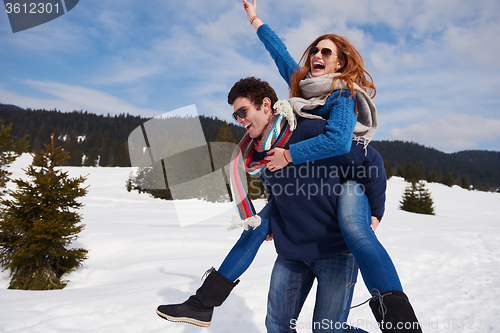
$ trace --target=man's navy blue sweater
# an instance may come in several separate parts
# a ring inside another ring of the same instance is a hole
[[[369,146],[366,156],[362,146],[354,143],[350,153],[335,157],[295,165],[291,163],[281,170],[271,172],[267,169],[260,175],[261,179],[268,189],[272,198],[271,227],[277,253],[289,259],[300,260],[311,260],[325,258],[348,252],[350,252],[341,234],[336,213],[338,195],[341,190],[341,180],[353,177],[360,182],[367,185],[367,192],[371,205],[379,213],[371,215],[382,216],[385,199],[386,178],[382,159],[376,151]],[[302,141],[324,133],[325,127],[325,121],[320,119],[307,119],[299,118],[298,124],[287,145]],[[363,165],[379,168],[378,178],[366,171],[364,176],[360,178]],[[266,153],[253,152],[253,160],[258,161],[265,157]]]

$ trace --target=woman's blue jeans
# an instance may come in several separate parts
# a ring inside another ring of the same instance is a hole
[[[349,308],[352,300],[352,295],[357,276],[357,266],[352,254],[346,253],[327,258],[308,261],[291,260],[278,255],[273,268],[270,284],[266,322],[267,333],[296,332],[296,328],[305,327],[311,327],[313,332],[331,332],[342,333],[347,326],[346,322],[349,312],[344,310]],[[302,307],[315,279],[317,279],[317,289],[312,322],[302,321],[297,320]]]
[[[357,262],[369,292],[376,290],[383,292],[394,290],[402,291],[402,286],[391,258],[376,237],[370,226],[371,222],[371,213],[368,200],[362,189],[361,185],[352,180],[342,183],[342,191],[338,198],[337,213],[342,234]],[[260,211],[261,223],[257,228],[243,231],[240,238],[228,254],[219,269],[220,273],[233,282],[245,272],[252,262],[259,248],[269,233],[270,204],[269,203]]]
[[[250,227],[248,230],[243,231],[239,239],[225,258],[218,271],[220,273],[228,279],[234,281],[245,272],[252,262],[261,245],[265,240],[267,235],[270,233],[270,225],[271,205],[269,202],[258,214],[261,218],[261,224],[254,229]]]
[[[349,180],[342,184],[342,192],[338,199],[337,210],[338,219],[343,238],[356,259],[364,281],[370,293],[377,291],[384,292],[392,290],[402,291],[402,287],[394,265],[389,255],[377,238],[371,227],[371,212],[370,205],[361,185],[353,180]]]

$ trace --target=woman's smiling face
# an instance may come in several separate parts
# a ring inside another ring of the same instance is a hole
[[[311,73],[313,77],[321,76],[327,74],[331,74],[335,72],[342,67],[337,55],[337,47],[335,43],[329,39],[322,39],[316,46],[316,48],[311,48],[311,50],[317,50],[315,54],[310,54],[310,61]],[[329,56],[324,54],[331,50],[331,54]],[[322,50],[327,49],[329,50]]]

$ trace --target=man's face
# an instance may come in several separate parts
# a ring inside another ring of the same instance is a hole
[[[234,102],[233,107],[235,111],[241,108],[245,110],[246,115],[244,119],[238,117],[237,123],[244,127],[251,138],[257,138],[261,136],[263,132],[269,121],[270,116],[270,112],[267,106],[268,102],[264,102],[258,110],[249,98],[243,97],[238,97]]]

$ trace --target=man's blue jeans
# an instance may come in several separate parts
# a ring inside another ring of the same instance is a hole
[[[308,261],[290,260],[278,255],[272,272],[268,300],[268,304],[266,320],[267,333],[296,332],[296,328],[300,327],[301,322],[304,327],[311,327],[313,332],[333,332],[340,333],[344,331],[349,311],[343,312],[349,308],[352,300],[352,295],[357,276],[357,265],[351,253],[346,253],[327,258]],[[317,280],[317,292],[312,322],[302,321],[298,323],[297,319],[307,296],[316,278]]]
[[[343,238],[354,256],[361,272],[366,286],[371,293],[376,290],[383,292],[394,290],[403,291],[399,278],[394,265],[388,253],[379,241],[370,226],[371,222],[371,211],[368,199],[364,193],[361,185],[355,181],[349,180],[342,184],[342,192],[338,199],[337,210],[338,219]]]

